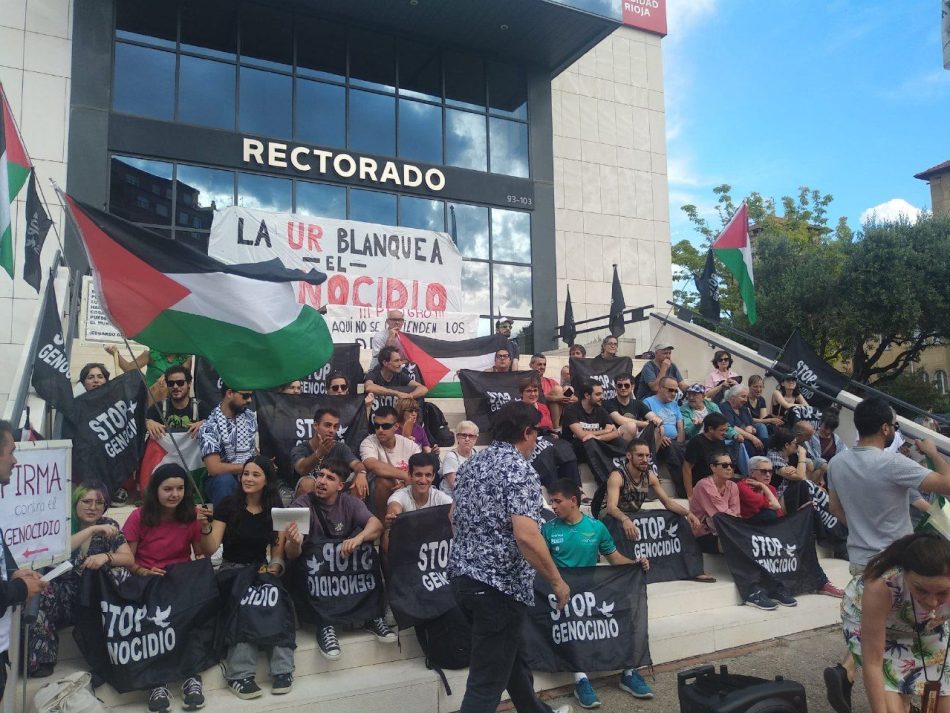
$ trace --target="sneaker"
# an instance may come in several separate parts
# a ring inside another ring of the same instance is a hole
[[[294,678],[292,673],[285,673],[272,676],[272,694],[279,695],[289,693],[293,685]]]
[[[845,591],[837,587],[828,580],[817,592],[821,594],[837,598],[843,598]]]
[[[778,589],[775,593],[770,594],[770,598],[781,606],[790,607],[795,607],[798,603],[796,599],[788,594]]]
[[[386,644],[396,643],[398,637],[386,623],[383,617],[378,617],[370,620],[365,623],[363,628],[373,634],[380,643],[388,643]]]
[[[227,683],[229,689],[240,699],[247,700],[260,697],[263,693],[262,689],[257,685],[253,676],[244,678],[228,680]]]
[[[170,709],[170,694],[168,688],[164,686],[160,686],[150,690],[148,701],[148,710],[151,713],[162,713]]]
[[[111,501],[111,505],[123,505],[127,503],[129,499],[129,492],[124,488],[120,487],[112,494]]]
[[[771,599],[761,590],[756,590],[747,598],[744,604],[768,611],[776,610],[778,605],[775,601]]]
[[[653,691],[643,678],[638,672],[634,671],[629,674],[622,675],[619,682],[619,688],[629,693],[633,696],[640,699],[652,699],[654,695]]]
[[[586,709],[599,708],[601,704],[588,678],[585,677],[575,684],[574,693],[575,698],[579,701],[580,706]]]
[[[572,713],[573,708],[569,705],[563,705],[555,709],[553,709],[553,713]]]
[[[318,633],[318,644],[321,654],[326,658],[330,660],[338,660],[342,654],[334,626],[325,626],[320,629]]]
[[[849,681],[846,670],[840,663],[835,666],[824,669],[824,679],[827,691],[827,698],[833,710],[837,713],[851,713],[851,692],[854,684]]]
[[[204,707],[205,703],[205,698],[203,692],[202,681],[200,675],[187,678],[181,686],[184,710],[196,710]]]

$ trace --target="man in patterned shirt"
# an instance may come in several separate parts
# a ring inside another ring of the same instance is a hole
[[[526,606],[534,605],[533,583],[536,569],[551,585],[560,608],[565,605],[571,592],[559,574],[540,532],[542,498],[539,477],[528,461],[535,447],[540,413],[528,403],[512,402],[496,412],[492,445],[472,457],[457,471],[453,523],[455,534],[448,567],[456,600],[472,627],[471,665],[460,713],[494,713],[506,688],[518,713],[551,713],[552,709],[534,694],[532,674],[519,652],[522,642],[520,632]],[[557,713],[571,710],[568,705]]]
[[[257,428],[256,414],[248,409],[253,395],[251,391],[234,389],[222,384],[223,399],[203,423],[199,432],[202,456],[208,475],[205,487],[206,495],[215,506],[237,489],[239,477],[246,461],[257,455],[255,439]]]

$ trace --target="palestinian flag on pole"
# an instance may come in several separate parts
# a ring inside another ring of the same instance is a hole
[[[144,493],[150,477],[157,467],[166,463],[175,463],[184,467],[200,490],[202,490],[207,473],[201,454],[200,439],[191,437],[188,432],[165,433],[160,439],[149,438],[146,443],[139,469],[137,480],[139,484],[140,492]],[[200,491],[195,497],[197,503],[203,502],[203,496]]]
[[[12,278],[14,273],[13,211],[12,206],[15,199],[28,177],[32,166],[15,123],[2,86],[0,86],[0,140],[0,265]]]
[[[322,283],[327,275],[314,271],[289,270],[278,260],[228,266],[184,244],[170,240],[64,195],[68,211],[84,244],[93,271],[99,297],[113,324],[128,338],[164,353],[194,354],[208,358],[226,384],[239,389],[266,389],[309,375],[327,363],[334,347],[323,318],[314,308],[298,304],[292,282]]]
[[[507,348],[507,338],[500,334],[459,341],[446,341],[414,335],[410,336],[400,332],[399,337],[401,347],[408,360],[416,364],[423,381],[429,390],[427,396],[437,398],[462,398],[462,392],[456,371],[462,369],[484,371],[494,365],[494,355],[497,350]]]
[[[751,245],[749,234],[749,227],[747,206],[744,201],[724,229],[712,244],[712,249],[715,255],[725,266],[736,280],[749,323],[753,324],[757,321]]]

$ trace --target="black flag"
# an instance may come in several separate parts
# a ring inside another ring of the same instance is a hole
[[[801,393],[811,406],[818,408],[826,408],[832,404],[831,397],[836,397],[848,383],[849,379],[824,361],[802,338],[796,329],[786,345],[781,360],[772,368],[779,372],[779,379],[785,374],[791,373],[796,376]]]
[[[569,287],[568,286],[564,312],[563,322],[560,328],[560,337],[563,342],[569,346],[573,344],[577,334]]]
[[[99,479],[109,487],[110,495],[128,478],[137,472],[142,455],[145,432],[145,414],[148,392],[141,374],[138,370],[121,375],[96,389],[77,396],[74,400],[70,419],[73,430],[73,453],[74,473],[82,479]]]
[[[331,373],[340,372],[346,376],[351,394],[357,394],[357,386],[365,381],[365,373],[360,362],[360,345],[356,343],[350,344],[333,344],[333,354],[329,362],[320,369],[301,379],[301,394],[323,395],[328,391],[326,381]]]
[[[41,266],[40,259],[45,239],[48,232],[53,223],[45,210],[36,190],[35,179],[35,171],[31,171],[29,180],[26,204],[26,224],[23,279],[39,293],[41,281]]]
[[[295,599],[300,620],[307,623],[360,625],[369,620],[383,615],[384,599],[377,552],[371,543],[362,543],[346,557],[341,552],[342,540],[320,539],[306,539],[303,544],[301,555],[290,564],[291,583],[290,590]]]
[[[239,643],[252,643],[259,647],[281,646],[288,648],[296,648],[296,621],[295,612],[291,598],[278,577],[265,571],[261,573],[254,564],[239,568],[221,569],[216,575],[220,598],[220,625],[218,629],[219,651],[224,652],[227,647]]]
[[[603,520],[614,540],[618,549],[624,556],[635,560],[641,557],[648,557],[651,566],[646,575],[647,583],[692,579],[703,573],[703,556],[685,517],[664,509],[642,510],[631,516],[639,531],[639,540],[629,540],[619,522],[607,514]]]
[[[196,356],[195,360],[193,380],[195,397],[201,402],[212,408],[222,401],[223,396],[221,392],[222,380],[207,358]]]
[[[618,337],[625,333],[624,318],[623,313],[626,307],[623,296],[616,264],[613,264],[613,278],[611,292],[611,299],[609,317],[609,330],[612,336]]]
[[[69,377],[70,368],[53,282],[51,278],[47,283],[45,304],[39,327],[36,356],[33,364],[32,375],[32,384],[38,395],[49,404],[64,413],[69,414],[73,404],[72,386]]]
[[[603,359],[598,356],[594,358],[583,358],[571,357],[569,363],[572,385],[576,394],[579,394],[584,381],[592,380],[604,387],[604,401],[615,398],[616,390],[614,383],[617,377],[632,374],[633,363],[630,357],[617,357],[610,359]]]
[[[510,372],[483,372],[460,368],[458,375],[463,395],[466,418],[476,423],[482,433],[489,433],[493,426],[493,414],[508,402],[520,400],[519,382],[525,378],[537,378],[537,373],[530,370]]]
[[[720,312],[719,289],[719,281],[715,271],[715,263],[713,251],[709,248],[703,271],[699,276],[694,276],[695,285],[700,297],[699,311],[702,316],[715,323],[719,323],[721,318]]]
[[[545,580],[537,575],[534,585],[535,606],[528,608],[522,631],[525,645],[522,650],[529,668],[538,671],[607,671],[625,668],[636,668],[651,664],[648,634],[648,617],[646,579],[640,565],[623,565],[558,569],[561,575],[571,588],[571,598],[563,609],[556,609],[556,600]]]

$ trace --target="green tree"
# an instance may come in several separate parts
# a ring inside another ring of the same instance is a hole
[[[874,384],[882,391],[932,413],[945,413],[950,411],[950,397],[941,394],[933,382],[924,379],[920,372],[914,373],[906,372],[886,382]],[[896,408],[899,413],[909,418],[914,418],[917,414],[906,409]]]

